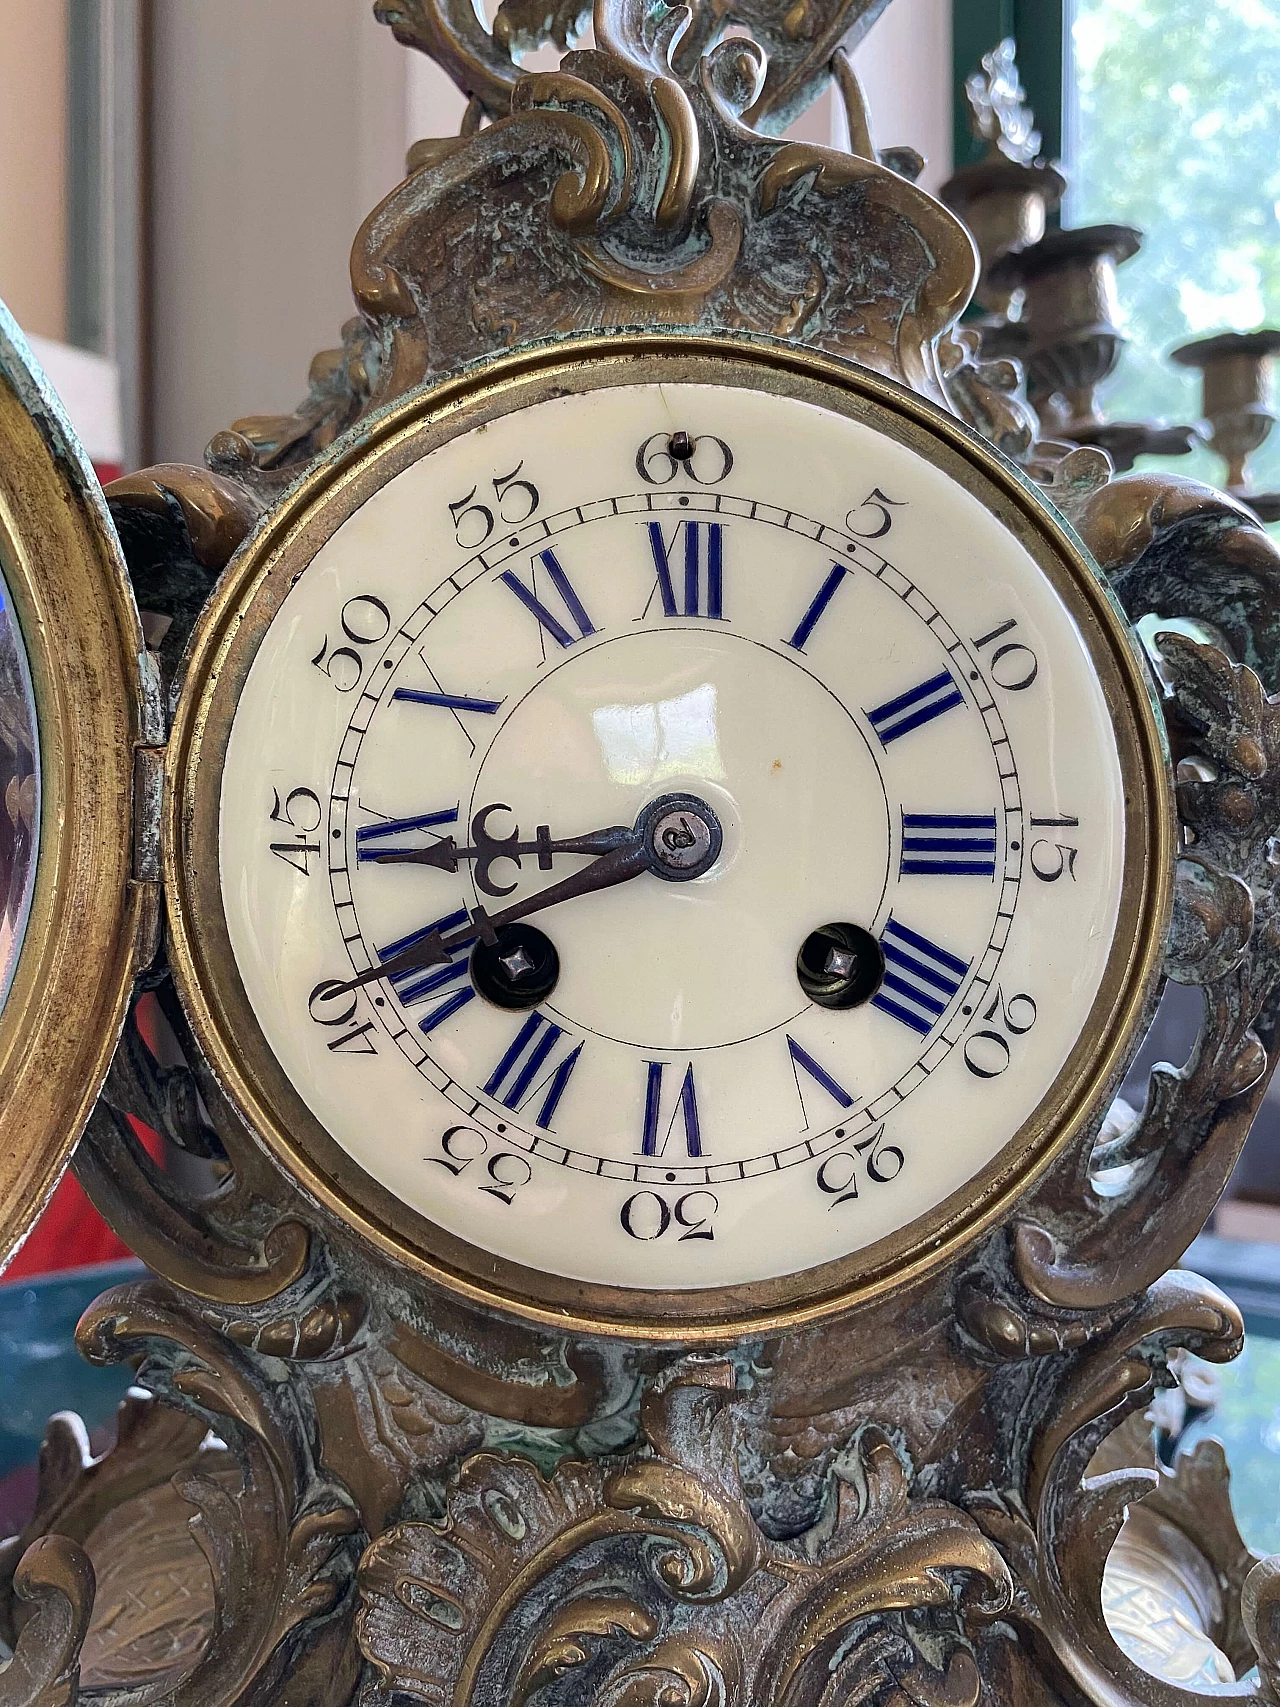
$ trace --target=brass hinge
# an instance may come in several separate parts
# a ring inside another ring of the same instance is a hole
[[[134,752],[132,877],[136,883],[159,884],[161,875],[160,840],[165,744],[167,736],[162,683],[157,663],[153,655],[145,649],[139,655],[138,737]]]
[[[161,945],[162,894],[161,873],[161,827],[165,750],[163,746],[137,746],[134,750],[134,771],[131,882],[132,902],[136,933],[135,966],[139,973],[152,965]]]
[[[167,730],[162,686],[156,659],[145,650],[139,656],[138,740],[134,748],[131,872],[138,937],[135,962],[140,969],[150,965],[160,946],[161,896],[161,824]]]
[[[161,875],[160,838],[165,752],[165,747],[137,746],[134,753],[133,836],[132,875],[135,882],[159,883]]]

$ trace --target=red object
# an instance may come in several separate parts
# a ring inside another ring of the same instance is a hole
[[[69,1169],[59,1184],[43,1214],[1,1278],[7,1281],[126,1258],[133,1254],[102,1219]],[[164,1144],[158,1134],[136,1121],[131,1121],[136,1134],[154,1160],[160,1161]]]

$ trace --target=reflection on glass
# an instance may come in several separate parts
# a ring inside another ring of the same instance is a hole
[[[653,785],[673,777],[694,776],[709,780],[723,780],[725,774],[719,747],[716,685],[708,683],[675,698],[655,703],[605,705],[593,712],[593,723],[608,774],[616,783]]]
[[[4,584],[0,578],[0,1004],[7,996],[27,921],[35,875],[38,820],[38,749],[34,703],[26,657]]]

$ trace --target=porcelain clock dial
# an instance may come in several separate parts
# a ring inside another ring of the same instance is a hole
[[[295,1091],[335,1146],[395,1201],[467,1247],[524,1269],[614,1287],[679,1291],[752,1284],[834,1263],[910,1229],[990,1182],[1009,1146],[1045,1115],[1126,947],[1126,779],[1114,714],[1076,603],[1044,568],[1045,550],[904,436],[797,396],[688,382],[608,384],[528,402],[408,455],[315,548],[262,635],[230,722],[220,796],[218,863],[228,939],[255,1021]]]

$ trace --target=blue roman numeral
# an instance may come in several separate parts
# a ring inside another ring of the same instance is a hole
[[[948,671],[944,670],[910,690],[866,712],[868,719],[884,747],[951,709],[964,703],[962,694]]]
[[[534,1122],[543,1129],[550,1129],[554,1115],[583,1049],[581,1041],[539,1082],[536,1077],[565,1033],[561,1027],[545,1020],[539,1013],[531,1013],[484,1086],[484,1094],[493,1097],[509,1109],[517,1112],[540,1091],[546,1091]]]
[[[669,544],[664,541],[661,524],[652,520],[647,525],[664,615],[668,617],[684,616],[723,620],[723,526],[718,522],[682,521],[676,528]],[[679,602],[670,558],[683,531],[683,602]],[[705,609],[702,594],[705,577]]]
[[[385,845],[388,841],[419,831],[431,830],[437,827],[457,822],[458,811],[457,807],[402,819],[389,819],[358,828],[355,837],[358,865],[373,862],[380,854],[397,850]]]
[[[676,1105],[664,1132],[660,1134],[663,1079],[666,1063],[649,1061],[641,1154],[652,1157],[664,1155],[678,1120],[682,1121],[685,1134],[685,1146],[688,1157],[694,1158],[703,1156],[693,1065],[688,1065]]]
[[[900,875],[946,874],[951,875],[979,875],[994,879],[996,848],[996,815],[944,815],[907,813],[903,811]]]
[[[801,1070],[843,1109],[852,1108],[855,1098],[788,1033],[787,1040],[798,1095],[806,1127],[810,1124],[799,1077]]]
[[[784,643],[799,651],[803,651],[816,626],[848,572],[846,567],[836,561],[802,618],[790,640]]]
[[[891,918],[885,928],[881,941],[887,969],[880,991],[873,997],[871,1004],[922,1035],[927,1035],[943,1014],[969,969],[969,964]]]
[[[489,714],[497,714],[503,702],[476,697],[399,687],[393,691],[392,700],[401,701],[453,710]]]
[[[567,618],[578,631],[574,634],[513,571],[503,571],[498,578],[535,617],[545,632],[562,647],[567,648],[577,640],[597,632],[586,610],[551,548],[536,554],[562,602]]]
[[[448,965],[412,969],[392,976],[390,981],[401,1003],[407,1007],[429,1000],[438,995],[443,996],[418,1023],[420,1031],[428,1035],[473,1000],[475,992],[468,981],[463,989],[450,989],[468,978],[468,951],[475,938],[470,935],[454,952],[461,956]],[[384,962],[421,942],[433,932],[438,932],[443,936],[466,925],[470,916],[465,906],[377,950],[379,959]]]

